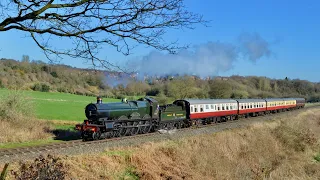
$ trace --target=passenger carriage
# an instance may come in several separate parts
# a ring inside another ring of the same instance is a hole
[[[284,99],[280,98],[268,98],[270,99],[265,99],[267,103],[267,113],[274,113],[282,111],[285,109],[286,109],[285,103]]]
[[[303,98],[295,98],[296,100],[296,108],[301,109],[299,108],[304,108],[305,104],[305,99]]]
[[[296,99],[294,98],[283,98],[284,102],[284,109],[288,111],[296,108]]]
[[[267,109],[266,100],[262,99],[236,99],[236,100],[238,103],[239,110],[238,111],[239,116],[244,117],[261,115],[265,114],[265,112]]]
[[[187,119],[194,120],[201,120],[207,122],[217,122],[236,119],[238,111],[238,104],[236,100],[228,99],[186,99],[182,100],[177,100],[172,104],[177,104],[177,105],[182,103],[185,105],[187,112]]]

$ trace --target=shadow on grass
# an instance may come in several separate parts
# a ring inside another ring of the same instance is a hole
[[[68,129],[54,129],[56,130],[51,130],[50,134],[51,133],[55,135],[54,139],[57,140],[68,141],[81,139],[81,135],[79,131],[76,131]]]

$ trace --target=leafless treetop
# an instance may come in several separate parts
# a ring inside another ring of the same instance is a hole
[[[183,0],[0,0],[0,31],[18,30],[26,32],[44,52],[48,59],[52,61],[57,57],[68,56],[75,58],[83,59],[91,62],[93,66],[102,66],[106,68],[113,68],[116,66],[104,58],[98,56],[98,52],[103,50],[105,46],[112,46],[125,55],[129,55],[132,49],[139,44],[143,44],[160,50],[164,50],[173,53],[177,50],[184,47],[176,44],[176,42],[167,42],[162,38],[168,28],[193,28],[192,25],[205,22],[200,15],[192,13],[186,10],[183,4]],[[72,43],[72,48],[61,48],[53,46],[52,37],[59,37],[63,40],[67,40]]]

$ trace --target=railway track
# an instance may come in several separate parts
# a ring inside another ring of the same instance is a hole
[[[162,133],[158,132],[153,132],[151,133],[144,134],[140,134],[133,136],[126,136],[100,140],[94,141],[87,141],[83,142],[82,140],[78,140],[68,141],[60,143],[54,143],[45,145],[28,147],[15,148],[5,149],[0,149],[0,159],[4,158],[9,159],[16,156],[22,156],[20,155],[26,156],[34,154],[34,155],[38,154],[49,153],[52,151],[62,150],[64,149],[81,147],[107,143],[109,142],[120,141],[139,138],[147,136],[152,136],[157,135]],[[222,126],[225,124],[230,124],[239,122],[244,121],[250,121],[251,119],[255,119],[260,118],[263,120],[269,120],[274,118],[282,114],[286,114],[292,112],[300,112],[303,110],[310,109],[308,108],[313,108],[316,106],[312,106],[310,107],[306,107],[303,109],[301,109],[293,111],[288,111],[274,114],[270,114],[265,116],[260,116],[254,117],[244,118],[237,120],[230,121],[211,124],[203,125],[199,126],[195,129],[211,127],[212,126]],[[181,129],[177,129],[174,131],[179,132],[184,131],[188,131],[191,129],[189,128],[185,128]]]

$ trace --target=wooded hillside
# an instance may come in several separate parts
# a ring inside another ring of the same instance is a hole
[[[251,76],[247,77],[237,76],[208,78],[204,79],[194,76],[176,76],[154,77],[145,77],[141,79],[135,78],[125,74],[102,71],[96,71],[88,69],[81,69],[63,65],[53,65],[44,63],[40,61],[30,61],[28,56],[24,56],[21,61],[6,59],[0,59],[0,88],[31,90],[44,92],[53,91],[76,94],[93,96],[100,95],[107,97],[119,98],[125,96],[140,96],[147,95],[154,96],[163,103],[168,103],[168,97],[173,98],[253,98],[280,97],[303,97],[310,101],[320,101],[320,82],[315,83],[304,80],[285,78],[281,79],[272,79],[265,77],[261,77]]]

